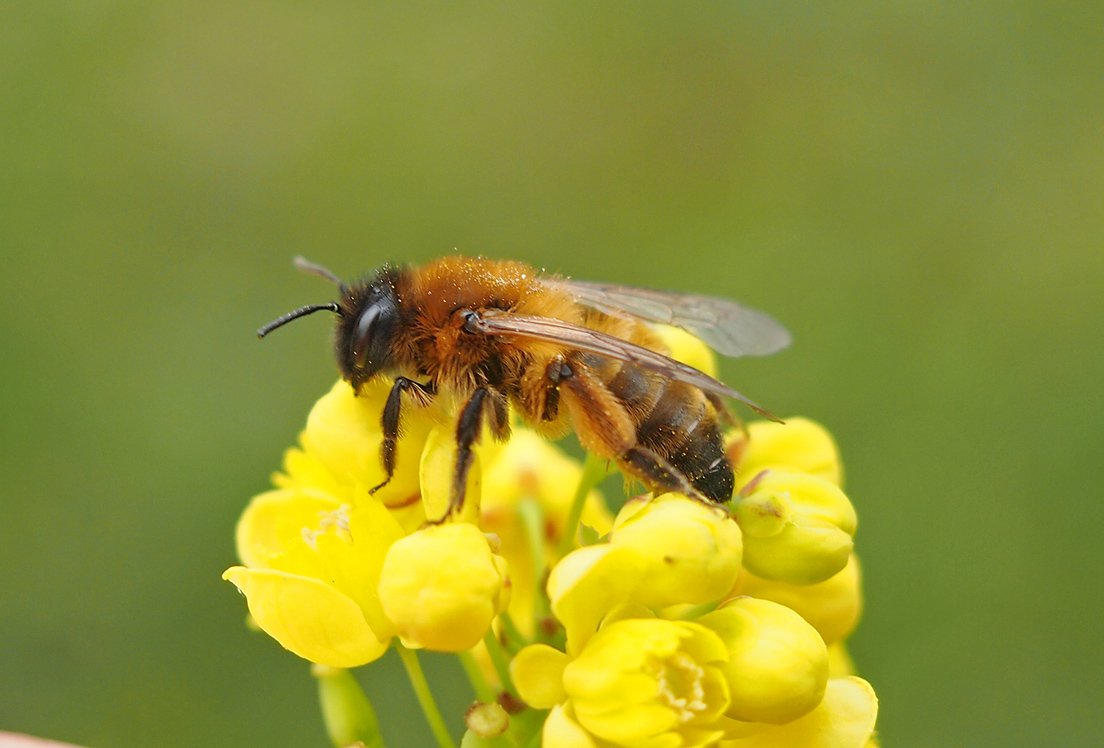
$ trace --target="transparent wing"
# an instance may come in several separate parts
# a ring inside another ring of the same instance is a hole
[[[473,331],[491,335],[502,335],[550,342],[636,365],[670,379],[681,381],[706,391],[738,400],[757,412],[775,421],[779,419],[740,393],[701,371],[659,353],[611,335],[552,318],[487,312],[482,316],[473,316],[467,324]]]
[[[732,357],[768,355],[787,347],[791,341],[791,335],[777,320],[765,313],[722,298],[650,290],[603,283],[555,279],[547,283],[571,293],[579,303],[609,314],[629,314],[645,320],[680,327],[697,336],[719,353]]]

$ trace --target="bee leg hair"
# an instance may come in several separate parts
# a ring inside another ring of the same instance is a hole
[[[641,445],[636,445],[627,450],[619,459],[632,473],[638,476],[656,492],[673,491],[710,505],[715,505],[695,488],[687,477],[666,459],[656,452]]]
[[[386,476],[383,481],[370,489],[368,493],[373,494],[388,484],[393,476],[395,467],[397,442],[400,435],[400,421],[402,392],[410,390],[422,405],[427,405],[435,392],[431,384],[423,385],[405,377],[399,376],[395,380],[385,404],[381,419],[383,438],[380,448],[380,458]]]

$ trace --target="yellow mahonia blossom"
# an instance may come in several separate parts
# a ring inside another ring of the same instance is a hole
[[[257,496],[240,519],[237,533],[239,556],[246,564],[228,569],[223,575],[246,596],[250,612],[259,627],[289,650],[310,661],[334,667],[349,667],[370,662],[383,654],[396,630],[381,608],[376,592],[383,560],[392,543],[403,533],[384,506],[364,493],[353,507],[321,494],[311,494],[298,489],[281,489]]]
[[[726,714],[737,721],[779,724],[791,721],[815,708],[823,696],[828,676],[828,655],[826,646],[815,629],[791,609],[773,602],[741,596],[728,602],[715,611],[701,617],[699,621],[719,635],[724,642],[729,654],[722,667],[731,695],[731,702]]]
[[[454,652],[469,649],[481,639],[496,615],[505,608],[510,593],[506,561],[493,552],[485,535],[474,525],[459,522],[427,527],[398,540],[390,547],[381,570],[378,594],[384,611],[407,645]]]
[[[811,474],[770,468],[761,473],[741,490],[735,501],[734,514],[744,534],[744,566],[758,576],[799,584],[809,584],[825,580],[842,570],[850,557],[857,520],[854,508],[844,493],[833,483]]]
[[[546,748],[790,748],[872,748],[878,702],[870,685],[856,676],[845,646],[862,610],[861,580],[852,542],[858,518],[842,486],[842,467],[834,440],[822,426],[801,417],[783,423],[753,422],[729,435],[727,453],[735,464],[738,491],[729,507],[714,506],[673,493],[627,501],[613,519],[583,466],[526,426],[515,423],[510,440],[496,444],[485,430],[474,452],[461,513],[447,517],[455,476],[456,421],[443,406],[405,406],[394,474],[387,483],[380,457],[381,415],[391,384],[382,379],[364,384],[358,397],[340,381],[312,409],[297,446],[287,451],[273,490],[252,499],[236,530],[240,563],[223,574],[243,593],[257,626],[300,657],[331,668],[357,667],[379,658],[396,638],[408,647],[460,653],[482,702],[469,711],[464,746],[541,743]],[[678,329],[659,326],[655,331],[674,357],[713,375],[717,371],[713,354],[702,342]],[[587,530],[567,525],[577,515]]]
[[[765,469],[782,469],[810,474],[824,479],[838,486],[842,486],[843,471],[835,441],[823,426],[807,418],[787,418],[784,423],[765,421],[755,421],[747,424],[745,432],[736,432],[729,436],[727,452],[736,469],[737,485],[741,487]]]
[[[843,570],[819,583],[801,585],[763,578],[746,571],[742,573],[733,592],[737,594],[770,600],[791,608],[797,612],[817,630],[828,646],[842,640],[848,636],[857,624],[862,606],[859,561],[853,553]]]

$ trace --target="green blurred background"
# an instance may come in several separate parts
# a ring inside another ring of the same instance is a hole
[[[771,359],[726,362],[725,379],[778,412],[819,418],[839,436],[861,525],[857,544],[866,566],[867,611],[852,650],[881,697],[885,746],[1096,745],[1101,731],[1104,598],[1100,546],[1104,289],[1104,6],[1085,2],[699,3],[426,4],[44,0],[5,4],[0,12],[0,314],[3,508],[0,525],[0,726],[97,746],[325,746],[312,682],[303,663],[243,626],[244,602],[218,574],[233,561],[232,526],[249,496],[263,489],[313,402],[334,380],[327,319],[302,320],[260,345],[254,328],[298,304],[328,300],[331,288],[290,268],[298,252],[352,277],[387,260],[422,261],[454,250],[522,260],[579,277],[731,296],[770,310],[795,333],[793,350]],[[401,672],[392,660],[362,672],[394,748],[429,742]],[[446,709],[457,713],[469,699],[450,660],[430,658]]]

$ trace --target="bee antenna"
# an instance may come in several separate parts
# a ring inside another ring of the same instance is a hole
[[[332,282],[339,287],[343,287],[344,283],[338,276],[327,268],[321,265],[308,260],[301,256],[296,256],[293,261],[296,268],[301,271],[310,274],[316,275]]]
[[[260,328],[257,332],[258,338],[263,338],[274,330],[294,320],[323,310],[330,311],[341,316],[341,311],[339,306],[335,301],[323,304],[319,304],[307,305],[285,314]]]

